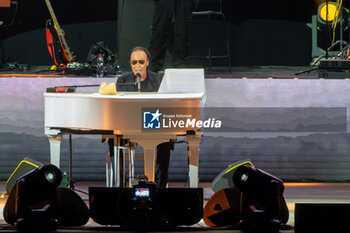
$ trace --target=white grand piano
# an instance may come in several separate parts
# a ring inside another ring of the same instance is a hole
[[[186,135],[189,148],[189,169],[190,187],[198,187],[199,146],[201,134],[201,129],[195,125],[191,124],[184,127],[170,127],[158,129],[145,129],[143,125],[145,110],[158,110],[163,114],[163,118],[168,122],[171,117],[169,114],[165,115],[165,112],[176,112],[178,108],[181,114],[190,115],[194,119],[200,119],[200,108],[204,105],[205,96],[204,69],[166,69],[163,80],[157,93],[118,92],[117,95],[100,95],[96,93],[45,93],[45,134],[48,136],[50,144],[50,162],[60,168],[60,146],[63,134],[66,130],[78,133],[86,133],[104,131],[112,132],[113,137],[127,139],[131,142],[139,144],[144,148],[144,171],[149,180],[155,181],[155,149],[158,144],[169,141],[171,139],[175,139],[180,135]],[[119,157],[118,152],[119,140],[115,140],[115,146],[114,165],[117,171],[119,169]],[[119,186],[119,172],[115,172],[116,185]]]

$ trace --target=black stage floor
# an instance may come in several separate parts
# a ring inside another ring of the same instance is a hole
[[[289,210],[289,220],[285,230],[281,230],[282,233],[290,233],[294,232],[294,209],[295,203],[350,203],[350,183],[285,183],[285,190],[284,194]],[[57,232],[108,232],[123,231],[116,226],[101,226],[91,220],[86,225],[79,227],[74,227],[58,229]],[[232,233],[241,231],[227,228],[216,228],[206,226],[202,220],[198,223],[189,227],[180,227],[175,231],[184,232],[199,232],[203,231],[208,232],[220,232],[224,233],[228,232]],[[0,199],[0,232],[15,232],[15,230],[4,221],[2,211],[6,198]],[[89,187],[105,186],[105,182],[77,182],[75,185],[76,189],[87,192]],[[211,183],[200,183],[199,186],[204,188],[204,203],[206,203],[214,193],[210,187]],[[168,187],[183,187],[185,183],[170,183]],[[5,181],[0,182],[0,193],[5,191]],[[86,202],[88,202],[88,196],[77,191]],[[319,224],[323,223],[314,223]]]

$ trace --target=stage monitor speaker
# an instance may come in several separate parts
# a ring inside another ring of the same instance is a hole
[[[238,167],[242,166],[243,165],[248,165],[254,167],[254,166],[250,160],[242,160],[238,161],[229,165],[228,166],[228,167],[216,176],[212,183],[212,189],[214,192],[218,192],[219,190],[229,188],[234,188],[233,177],[234,173]]]
[[[157,206],[156,214],[163,217],[173,225],[192,225],[198,222],[203,216],[203,188],[160,188],[156,190],[156,197],[154,201],[155,206]],[[130,219],[126,219],[130,216],[130,204],[134,189],[132,188],[114,188],[94,187],[90,187],[89,190],[90,216],[96,223],[103,225],[116,225],[127,226]]]
[[[295,218],[294,227],[295,233],[322,232],[345,232],[349,230],[350,208],[350,204],[346,203],[295,203]]]
[[[206,225],[211,226],[233,226],[237,224],[241,218],[242,210],[242,193],[238,189],[234,188],[228,188],[226,189],[222,189],[217,192],[211,197],[207,203],[204,208],[204,214],[203,219]]]
[[[27,157],[25,157],[19,164],[11,175],[8,179],[6,185],[6,189],[9,194],[16,183],[17,180],[26,174],[38,168],[43,166],[44,164],[34,160]]]
[[[81,197],[74,191],[68,188],[58,187],[57,190],[57,218],[61,226],[78,226],[85,225],[88,221],[90,216],[89,213],[89,209]]]
[[[119,201],[119,195],[126,190],[131,190],[133,189],[119,188],[97,187],[89,187],[89,195],[90,217],[97,223],[103,225],[121,225],[123,222],[120,212],[118,211]]]
[[[195,224],[200,221],[203,217],[203,188],[158,188],[157,191],[157,201],[159,209],[160,214],[166,217],[168,221],[175,225],[191,225]]]

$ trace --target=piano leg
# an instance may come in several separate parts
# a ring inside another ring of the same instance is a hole
[[[193,188],[197,188],[198,186],[198,177],[199,157],[199,147],[201,135],[202,134],[197,132],[197,134],[195,135],[187,135],[188,146],[189,148],[188,152],[189,160],[189,171],[190,187]]]
[[[138,144],[142,145],[142,146],[144,150],[144,172],[146,176],[147,176],[149,181],[155,181],[155,156],[156,158],[155,150],[158,144],[169,141],[171,139],[177,138],[176,137],[176,135],[172,136],[166,135],[159,135],[161,136],[153,135],[146,136],[144,135],[123,135],[131,141]]]
[[[120,166],[122,170],[122,181],[121,185],[124,187],[126,187],[126,180],[125,163],[126,151],[124,150],[122,154],[120,152],[119,154],[119,158],[122,159],[122,164],[121,162]]]
[[[60,168],[60,147],[62,139],[62,135],[60,134],[58,135],[48,135],[48,137],[50,145],[50,163]]]
[[[106,187],[113,187],[113,172],[111,158],[110,154],[108,153],[106,156]]]
[[[156,156],[155,152],[157,145],[163,142],[167,142],[172,137],[166,136],[160,136],[158,137],[153,135],[146,137],[148,136],[142,135],[131,135],[133,136],[127,135],[123,135],[131,141],[140,144],[143,148],[144,168],[144,172],[146,176],[147,176],[149,181],[155,181],[155,177],[154,172],[155,170]]]
[[[114,179],[116,188],[121,186],[120,181],[120,153],[119,149],[120,145],[121,136],[117,135],[114,138]]]
[[[158,144],[154,144],[150,143],[150,144],[147,143],[143,145],[144,151],[144,170],[145,174],[148,178],[149,181],[155,181],[155,149]]]
[[[132,182],[134,179],[134,168],[135,164],[134,166],[135,152],[135,144],[131,142],[129,142],[129,151],[128,149],[129,153],[129,187],[132,187]]]

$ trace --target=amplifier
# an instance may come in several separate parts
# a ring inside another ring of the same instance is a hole
[[[350,69],[350,60],[339,59],[331,60],[325,59],[321,59],[319,62],[318,68],[323,69]]]

